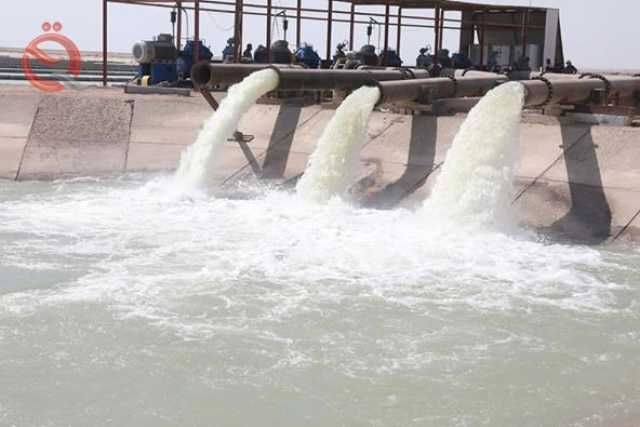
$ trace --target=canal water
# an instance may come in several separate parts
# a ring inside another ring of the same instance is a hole
[[[555,244],[519,226],[511,202],[517,135],[524,94],[521,84],[504,84],[490,93],[471,111],[453,143],[429,199],[420,206],[383,211],[359,208],[340,198],[354,178],[350,173],[361,147],[368,116],[379,94],[373,88],[355,92],[329,125],[296,193],[245,185],[241,197],[212,196],[208,186],[219,148],[235,129],[235,124],[260,94],[278,83],[270,69],[238,84],[183,157],[176,176],[130,176],[0,184],[0,425],[33,426],[468,426],[636,426],[640,424],[640,253],[635,247],[613,248]]]
[[[640,420],[640,252],[635,248],[604,248],[552,243],[523,228],[507,231],[424,212],[425,208],[383,211],[358,208],[337,199],[318,205],[294,194],[255,187],[248,199],[171,195],[163,187],[171,178],[129,175],[119,177],[75,179],[46,182],[0,183],[0,425],[35,426],[125,425],[130,426],[515,426],[633,426]]]

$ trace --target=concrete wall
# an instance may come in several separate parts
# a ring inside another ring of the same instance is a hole
[[[119,90],[90,89],[45,96],[26,87],[0,87],[0,177],[19,180],[56,178],[67,175],[119,174],[129,171],[153,171],[172,170],[177,166],[181,151],[194,140],[202,123],[212,112],[199,95],[190,98],[161,95],[125,95]],[[640,238],[640,128],[585,125],[562,119],[527,114],[522,127],[521,156],[514,199],[523,223],[556,236],[587,243]],[[423,200],[427,195],[464,116],[411,116],[374,112],[369,127],[369,140],[361,155],[367,173],[359,184],[362,205],[387,208]],[[334,111],[320,106],[256,105],[242,121],[238,130],[255,138],[249,145],[262,169],[261,178],[291,186],[304,170],[307,159]],[[253,176],[252,170],[237,143],[228,142],[216,171],[222,187]]]

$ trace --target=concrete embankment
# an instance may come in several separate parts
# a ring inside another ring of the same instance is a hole
[[[212,110],[200,96],[186,97],[159,95],[126,95],[119,89],[89,89],[45,95],[25,86],[0,86],[0,176],[7,179],[49,179],[69,175],[117,174],[129,171],[158,171],[174,169],[185,146],[192,143],[204,120],[210,116]],[[521,137],[521,156],[514,200],[524,224],[557,236],[588,243],[640,239],[640,129],[622,126],[581,124],[572,119],[525,114]],[[369,140],[361,155],[366,173],[360,183],[362,204],[373,207],[390,207],[425,199],[464,116],[401,115],[374,111],[369,128]],[[249,145],[262,169],[262,178],[289,185],[303,172],[307,159],[334,111],[320,106],[268,105],[255,105],[242,122],[238,130],[255,138]],[[253,171],[237,143],[228,142],[216,174],[224,187],[251,176]]]

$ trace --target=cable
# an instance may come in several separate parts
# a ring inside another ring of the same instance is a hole
[[[228,27],[223,27],[220,25],[218,23],[215,19],[211,14],[206,14],[206,15],[210,21],[211,20],[216,28],[219,30],[227,32],[233,29],[234,29],[235,25],[233,24],[232,24]]]
[[[182,9],[185,15],[186,33],[186,37],[183,38],[188,41],[189,37],[189,15],[187,10],[186,9]]]

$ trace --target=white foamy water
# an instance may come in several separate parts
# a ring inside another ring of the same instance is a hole
[[[514,85],[492,92],[471,114],[456,139],[430,201],[419,212],[362,210],[331,196],[343,196],[354,179],[343,168],[357,161],[374,95],[364,90],[343,117],[350,133],[335,146],[325,139],[318,157],[331,174],[315,175],[307,199],[283,192],[252,189],[253,198],[229,200],[202,195],[196,199],[174,198],[164,190],[165,178],[150,179],[142,176],[38,183],[6,183],[0,191],[0,425],[118,425],[403,426],[554,425],[582,427],[637,425],[640,420],[640,386],[634,373],[640,372],[640,252],[547,243],[530,234],[496,232],[514,217],[505,201],[510,188],[520,94]]]
[[[367,127],[370,115],[380,96],[379,89],[375,87],[362,87],[351,94],[343,101],[326,127],[313,153],[310,157],[304,173],[297,185],[297,193],[307,200],[325,201],[335,196],[346,196],[348,190],[357,178],[360,170],[360,152],[367,139]]]
[[[426,210],[437,218],[448,218],[455,222],[476,224],[505,230],[514,228],[516,220],[512,205],[514,172],[518,155],[518,135],[524,99],[524,86],[515,82],[504,84],[492,90],[471,110],[455,138],[435,183],[431,196],[425,205]]]
[[[258,98],[278,87],[278,75],[274,70],[266,69],[251,74],[241,82],[229,88],[227,95],[220,103],[219,109],[206,121],[195,142],[183,152],[175,178],[177,185],[187,189],[196,189],[205,187],[210,183],[221,148],[237,129],[238,124],[245,113],[254,105]]]
[[[244,201],[209,197],[171,201],[143,176],[47,183],[3,183],[0,192],[0,425],[108,425],[415,426],[542,425],[618,427],[639,419],[640,387],[635,373],[640,372],[640,253],[552,244],[524,237],[425,223],[423,214],[407,210],[381,211],[359,209],[335,199],[326,204],[304,203],[294,195],[272,191]]]

